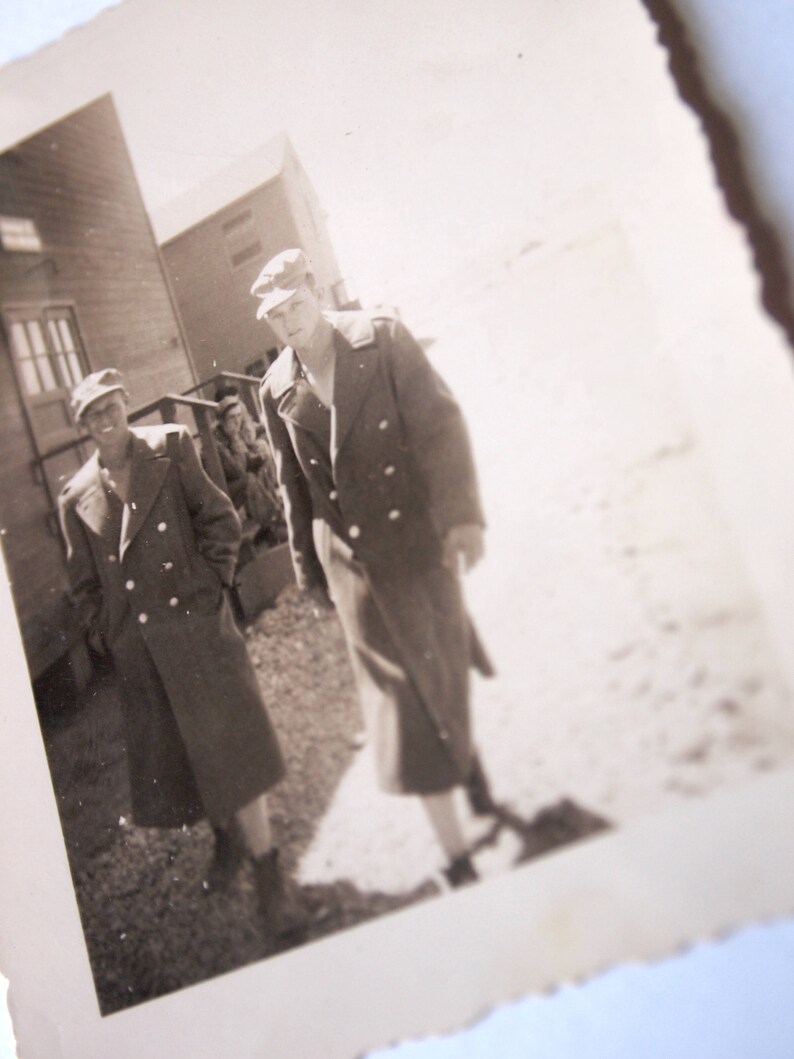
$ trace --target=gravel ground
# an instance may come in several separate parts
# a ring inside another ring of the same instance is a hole
[[[93,685],[74,712],[46,723],[45,738],[91,964],[103,1015],[275,954],[279,949],[258,927],[250,868],[246,866],[226,893],[205,895],[200,882],[212,852],[212,836],[207,822],[179,830],[143,829],[130,825],[121,717],[110,678]],[[333,613],[318,613],[292,587],[246,631],[247,644],[285,753],[289,776],[270,796],[275,835],[287,870],[297,878],[309,922],[307,940],[313,940],[443,892],[439,879],[440,854],[415,799],[390,797],[377,793],[366,748],[357,751],[352,744],[361,722],[341,631]],[[469,835],[488,873],[500,870],[601,827],[600,821],[564,802],[526,825],[507,811],[503,828],[469,822]],[[358,778],[342,800],[337,799],[343,776]]]

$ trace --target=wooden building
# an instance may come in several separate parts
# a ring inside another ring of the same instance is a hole
[[[111,98],[106,95],[0,154],[0,429],[3,457],[0,467],[0,522],[5,556],[32,676],[36,678],[69,648],[73,633],[65,596],[63,549],[53,504],[62,485],[87,454],[86,446],[63,447],[78,436],[68,403],[69,390],[87,372],[111,365],[124,371],[134,406],[157,399],[165,392],[187,390],[197,381],[153,234]]]
[[[256,320],[256,305],[249,290],[265,261],[285,248],[301,247],[311,260],[328,309],[352,305],[335,258],[317,197],[288,138],[281,134],[186,195],[153,212],[152,220],[199,378],[206,378],[222,370],[260,376],[277,351],[276,340],[266,323]]]

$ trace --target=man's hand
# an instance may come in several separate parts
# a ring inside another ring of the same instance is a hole
[[[448,532],[443,543],[443,563],[451,570],[455,572],[465,572],[473,568],[484,555],[484,534],[481,526],[474,524],[468,524],[452,527]]]

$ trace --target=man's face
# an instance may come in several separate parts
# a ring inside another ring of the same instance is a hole
[[[91,403],[80,419],[90,435],[100,449],[112,449],[126,438],[129,432],[127,416],[127,405],[125,395],[120,391],[115,391],[102,396]]]
[[[223,418],[223,425],[224,429],[228,435],[233,436],[239,434],[243,421],[243,413],[241,408],[237,407],[232,407],[227,412]]]
[[[316,293],[309,286],[301,285],[291,297],[277,306],[267,314],[266,318],[278,340],[284,345],[289,345],[299,352],[309,346],[322,320],[322,309]]]

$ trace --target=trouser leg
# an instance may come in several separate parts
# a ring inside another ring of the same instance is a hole
[[[422,802],[438,839],[449,861],[443,872],[449,884],[454,887],[478,880],[478,875],[467,849],[466,841],[455,808],[452,790],[440,793],[421,796]]]
[[[227,827],[213,825],[214,841],[214,852],[203,882],[204,891],[210,893],[225,890],[236,876],[246,856],[256,859],[268,853],[272,845],[272,838],[266,796],[260,795],[237,811]]]
[[[266,795],[262,794],[257,797],[238,810],[236,814],[236,820],[248,853],[254,858],[263,857],[272,847],[272,832]]]
[[[301,932],[305,925],[305,917],[298,905],[298,901],[292,885],[284,875],[279,860],[279,852],[274,846],[266,794],[261,794],[236,812],[236,821],[252,863],[254,882],[261,925],[270,936],[278,938]]]
[[[455,808],[452,791],[438,793],[421,796],[422,803],[441,846],[449,859],[453,860],[466,852],[466,844]]]

